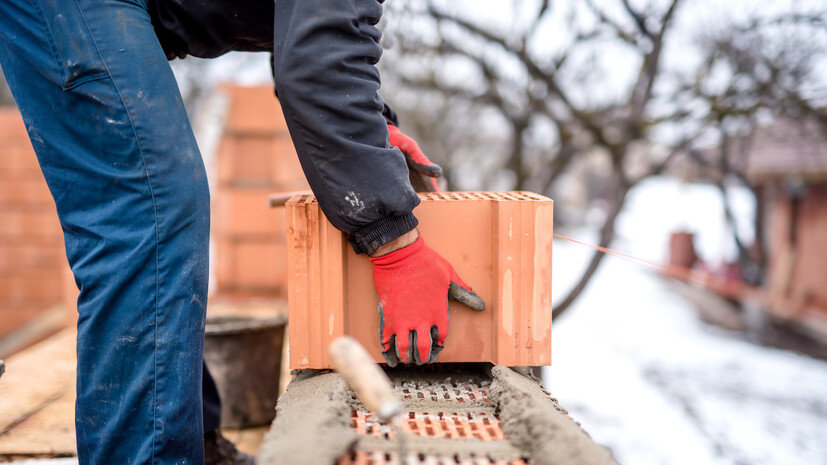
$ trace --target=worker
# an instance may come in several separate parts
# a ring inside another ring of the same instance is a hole
[[[80,292],[78,304],[76,433],[79,464],[148,464],[253,463],[218,433],[218,401],[214,383],[203,366],[203,341],[208,279],[209,197],[206,172],[167,57],[191,55],[208,57],[234,50],[273,51],[276,90],[307,180],[331,224],[346,233],[355,252],[370,256],[381,313],[381,342],[388,364],[434,362],[448,335],[447,295],[449,287],[465,286],[446,260],[427,246],[417,232],[417,220],[411,211],[420,202],[409,181],[407,165],[435,177],[440,172],[395,125],[393,114],[378,96],[379,20],[383,9],[378,0],[303,0],[199,2],[183,0],[0,0],[0,64],[19,108],[56,207],[64,235],[67,256]],[[395,144],[408,151],[408,163]]]

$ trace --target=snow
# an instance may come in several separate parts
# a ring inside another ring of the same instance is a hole
[[[736,334],[699,322],[692,305],[673,292],[664,280],[640,264],[609,256],[580,299],[553,326],[553,366],[544,370],[544,380],[550,391],[595,440],[610,447],[619,461],[624,465],[739,464],[827,464],[827,362],[772,348],[754,345]],[[652,179],[632,192],[628,207],[620,219],[614,248],[648,259],[663,260],[669,231],[677,227],[689,227],[699,233],[697,245],[704,258],[735,253],[729,233],[722,225],[723,213],[715,187]],[[553,261],[555,297],[562,298],[590,257],[590,249],[565,241],[555,241]],[[733,189],[733,202],[739,221],[748,224],[754,208],[749,194]],[[594,244],[594,231],[584,230],[570,234]]]

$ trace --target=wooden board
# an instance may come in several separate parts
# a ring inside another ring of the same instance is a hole
[[[75,455],[74,419],[74,398],[76,359],[75,354],[75,329],[67,329],[29,348],[6,359],[6,372],[0,380],[0,457],[12,455]]]
[[[17,457],[55,457],[76,455],[76,446],[74,418],[76,358],[75,354],[76,336],[74,329],[67,329],[29,348],[6,359],[6,372],[0,379],[0,462]],[[248,454],[256,452],[268,427],[224,431],[226,436]],[[252,305],[244,306],[232,305],[225,309],[219,306],[209,314],[236,313],[255,314],[264,313],[271,314],[278,310],[269,305],[265,309]]]
[[[63,395],[17,425],[0,438],[0,457],[9,456],[76,456],[76,449],[74,417],[74,410],[75,396],[73,391]]]

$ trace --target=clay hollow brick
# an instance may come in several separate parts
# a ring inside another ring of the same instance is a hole
[[[61,301],[63,297],[61,272],[67,265],[63,242],[63,235],[54,204],[42,174],[19,112],[14,107],[0,108],[0,338],[4,334],[11,332]]]
[[[212,229],[214,233],[221,236],[248,237],[260,239],[264,238],[272,240],[278,237],[283,243],[284,229],[283,216],[273,215],[268,205],[268,197],[272,191],[267,189],[238,189],[228,188],[219,190],[213,201],[213,224]]]
[[[452,301],[449,306],[450,329],[445,349],[439,355],[439,362],[490,362],[512,366],[551,364],[551,278],[553,201],[545,197],[528,192],[457,192],[420,194],[422,202],[414,211],[420,222],[419,230],[429,246],[449,260],[460,275],[487,303],[486,311],[478,313]],[[372,270],[368,258],[354,253],[342,234],[327,221],[313,195],[298,195],[286,203],[288,262],[290,368],[329,368],[328,345],[335,338],[347,333],[359,340],[377,362],[383,362],[379,340],[378,301],[372,283]]]
[[[220,187],[266,187],[272,190],[286,191],[306,188],[306,182],[292,142],[286,129],[281,133],[270,135],[247,135],[236,133],[227,133],[220,142],[217,160],[217,182]],[[275,108],[271,111],[281,111]]]
[[[273,215],[268,206],[267,199],[272,192],[287,192],[307,189],[306,181],[279,106],[271,86],[247,87],[222,84],[221,91],[227,97],[229,105],[216,156],[214,183],[212,227],[214,251],[215,293],[223,297],[250,296],[268,298],[286,298],[286,244],[283,212]]]
[[[225,293],[255,293],[266,295],[273,292],[284,294],[286,283],[286,251],[284,239],[278,240],[254,240],[245,238],[235,239],[217,238],[215,242],[216,260],[215,277],[218,287]]]

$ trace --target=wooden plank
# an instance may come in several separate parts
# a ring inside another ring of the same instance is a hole
[[[65,395],[74,391],[76,362],[75,351],[75,329],[66,329],[28,349],[14,355],[6,359],[6,372],[0,380],[0,436],[5,443],[5,433]]]
[[[0,462],[10,457],[26,457],[71,456],[76,455],[74,423],[75,379],[76,359],[75,355],[76,335],[74,329],[67,329],[29,348],[6,359],[6,372],[0,379]],[[219,305],[210,309],[210,315],[241,314],[260,316],[271,316],[285,310],[276,305],[268,303],[256,305],[231,304]],[[252,453],[257,451],[267,427],[228,431],[228,437],[239,443],[239,449]]]
[[[0,441],[0,462],[4,457],[33,456],[50,456],[55,457],[76,455],[74,412],[75,396],[73,391],[63,395],[23,421],[4,435]]]

